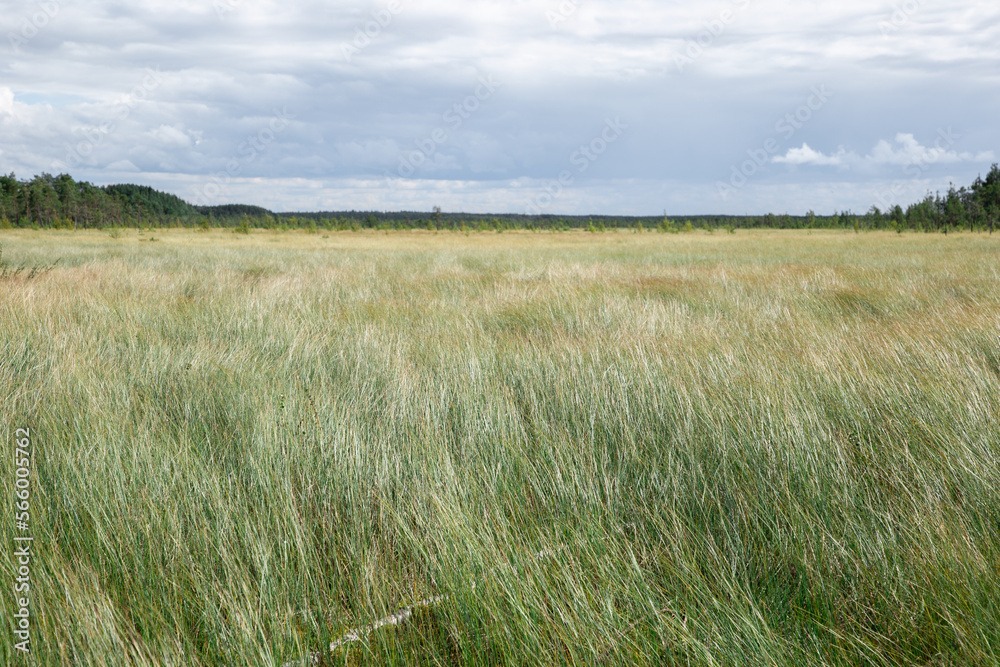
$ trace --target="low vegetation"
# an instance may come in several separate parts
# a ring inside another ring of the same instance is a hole
[[[317,234],[164,230],[120,232],[0,231],[4,260],[16,266],[57,265],[43,275],[0,282],[0,427],[6,438],[25,425],[34,431],[33,654],[22,661],[8,629],[0,635],[0,663],[12,665],[278,665],[306,658],[333,665],[995,665],[1000,663],[1000,237],[834,232],[471,234],[327,232]],[[13,476],[5,466],[0,495],[13,498]],[[13,582],[13,560],[0,559],[0,580]],[[0,521],[0,541],[13,545],[13,523]],[[1,604],[13,609],[12,587],[5,583]]]

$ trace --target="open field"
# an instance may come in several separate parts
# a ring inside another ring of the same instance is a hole
[[[1000,236],[781,232],[694,234],[233,233],[131,230],[116,238],[97,232],[0,232],[4,262],[15,267],[59,263],[49,272],[0,277],[0,425],[8,451],[16,428],[32,428],[32,654],[26,658],[14,650],[14,475],[8,454],[0,476],[3,610],[0,663],[7,665],[278,665],[313,654],[330,665],[1000,665]],[[344,634],[437,595],[405,622],[321,652]]]

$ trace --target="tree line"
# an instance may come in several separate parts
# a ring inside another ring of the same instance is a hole
[[[431,212],[356,212],[275,213],[261,207],[235,204],[216,206],[194,206],[174,195],[145,186],[131,184],[96,186],[86,182],[76,182],[68,173],[55,176],[45,173],[28,180],[18,180],[13,173],[0,177],[0,228],[23,228],[86,229],[112,227],[188,227],[195,228],[230,227],[240,231],[258,228],[279,230],[298,229],[308,230],[413,229],[464,231],[549,230],[585,229],[593,232],[624,228],[673,232],[697,229],[837,229],[945,232],[962,229],[993,232],[1000,222],[1000,167],[994,164],[985,178],[979,177],[969,187],[951,188],[945,193],[928,193],[925,198],[904,208],[898,205],[884,211],[873,205],[864,215],[846,211],[824,216],[810,212],[804,216],[770,214],[761,216],[691,216],[677,220],[665,216],[581,216],[443,213],[438,207]]]
[[[173,220],[189,220],[199,214],[193,207],[175,196],[157,191],[147,186],[125,185],[96,186],[87,182],[76,182],[68,173],[56,176],[46,173],[36,176],[31,180],[19,180],[12,174],[0,177],[0,226],[26,228],[84,229],[111,226],[125,227],[158,224]]]

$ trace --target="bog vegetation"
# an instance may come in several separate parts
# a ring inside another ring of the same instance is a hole
[[[335,231],[371,229],[478,231],[585,229],[594,232],[625,228],[674,232],[694,230],[775,229],[835,229],[945,232],[963,230],[992,232],[1000,221],[1000,168],[995,164],[985,178],[978,178],[970,187],[950,188],[946,194],[928,194],[925,199],[906,208],[896,205],[884,211],[873,205],[864,215],[846,211],[831,215],[818,215],[812,212],[804,216],[777,215],[751,216],[698,216],[674,220],[665,217],[486,215],[441,212],[437,207],[432,213],[406,212],[360,212],[274,213],[257,206],[238,205],[194,206],[173,195],[159,192],[147,186],[119,185],[100,187],[74,180],[71,176],[43,174],[22,182],[12,174],[0,177],[0,227],[86,229],[101,227],[252,228],[279,230],[299,229]]]
[[[673,235],[346,233],[324,235],[132,230],[120,233],[0,231],[7,267],[50,266],[45,272],[12,271],[0,279],[0,432],[30,425],[35,433],[32,598],[35,665],[278,665],[307,658],[342,665],[997,665],[1000,661],[1000,271],[997,236],[772,232]],[[20,664],[7,629],[0,633],[0,664]],[[384,618],[398,618],[354,640],[339,640]],[[14,497],[9,467],[0,479],[0,496]],[[13,582],[13,560],[1,559],[0,580]],[[0,540],[12,545],[12,522],[4,520]],[[2,605],[13,609],[12,586],[3,585]]]

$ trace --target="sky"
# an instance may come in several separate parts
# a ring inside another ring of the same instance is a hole
[[[196,204],[248,203],[279,211],[354,210],[507,213],[662,215],[863,212],[916,202],[928,192],[969,184],[1000,158],[1000,2],[966,0],[830,1],[724,0],[703,3],[674,0],[393,0],[286,3],[268,0],[42,0],[27,2],[0,1],[0,171],[26,178],[42,173],[68,173],[96,184],[137,183],[164,189]]]

